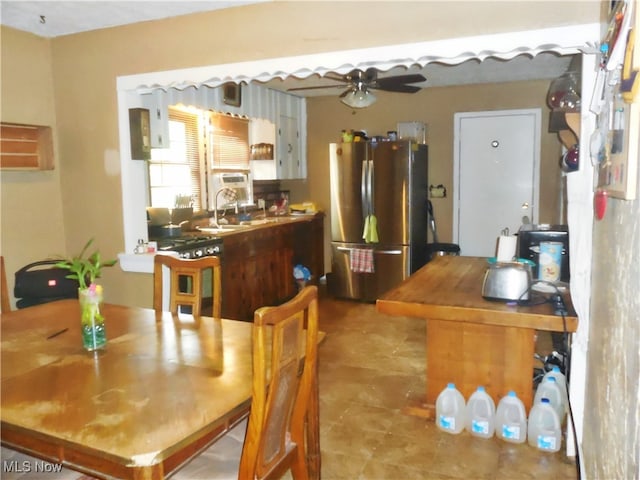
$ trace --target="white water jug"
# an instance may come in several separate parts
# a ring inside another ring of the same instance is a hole
[[[503,440],[513,443],[524,443],[527,439],[527,422],[526,411],[523,402],[519,399],[514,391],[509,391],[507,395],[500,400],[496,412],[495,431],[497,436]]]
[[[483,438],[490,438],[494,435],[495,423],[495,404],[492,398],[485,390],[484,386],[479,386],[475,392],[470,397],[466,406],[466,428],[472,435]]]
[[[539,403],[534,404],[530,412],[528,426],[528,443],[532,446],[544,451],[553,452],[559,451],[561,444],[561,426],[556,411],[551,405],[548,399],[542,398]]]
[[[465,401],[463,395],[458,391],[453,383],[449,383],[445,389],[438,395],[436,402],[436,424],[439,429],[449,433],[456,434],[460,433],[464,429],[465,407]]]
[[[551,370],[544,374],[543,380],[548,377],[553,377],[560,388],[561,393],[563,398],[563,403],[565,408],[564,413],[566,414],[568,411],[569,402],[568,401],[568,393],[566,379],[565,375],[563,374],[558,366],[554,365]],[[562,416],[561,421],[562,423]]]
[[[564,402],[564,396],[560,387],[553,376],[546,376],[538,386],[534,398],[534,405],[541,402],[539,401],[543,398],[547,398],[549,402],[556,412],[559,420],[562,425],[566,408],[563,402]]]

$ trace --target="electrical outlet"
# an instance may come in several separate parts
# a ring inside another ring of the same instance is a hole
[[[429,194],[431,198],[445,198],[446,196],[446,187],[443,186],[445,185],[440,184],[436,186],[432,185],[429,186]]]

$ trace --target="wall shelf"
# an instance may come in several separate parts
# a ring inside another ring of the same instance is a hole
[[[4,169],[27,170],[50,170],[54,169],[53,154],[53,144],[51,127],[6,123],[2,122],[0,126],[0,141],[1,145],[0,168]]]

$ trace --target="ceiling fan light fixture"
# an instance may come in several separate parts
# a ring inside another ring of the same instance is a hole
[[[341,100],[341,102],[352,108],[365,108],[370,106],[377,101],[376,96],[367,89],[359,85],[358,87],[353,89],[345,96]]]

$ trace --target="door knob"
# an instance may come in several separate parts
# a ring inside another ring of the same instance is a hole
[[[528,209],[529,207],[529,203],[527,202],[525,202],[523,203],[521,208],[524,210],[524,209]]]

